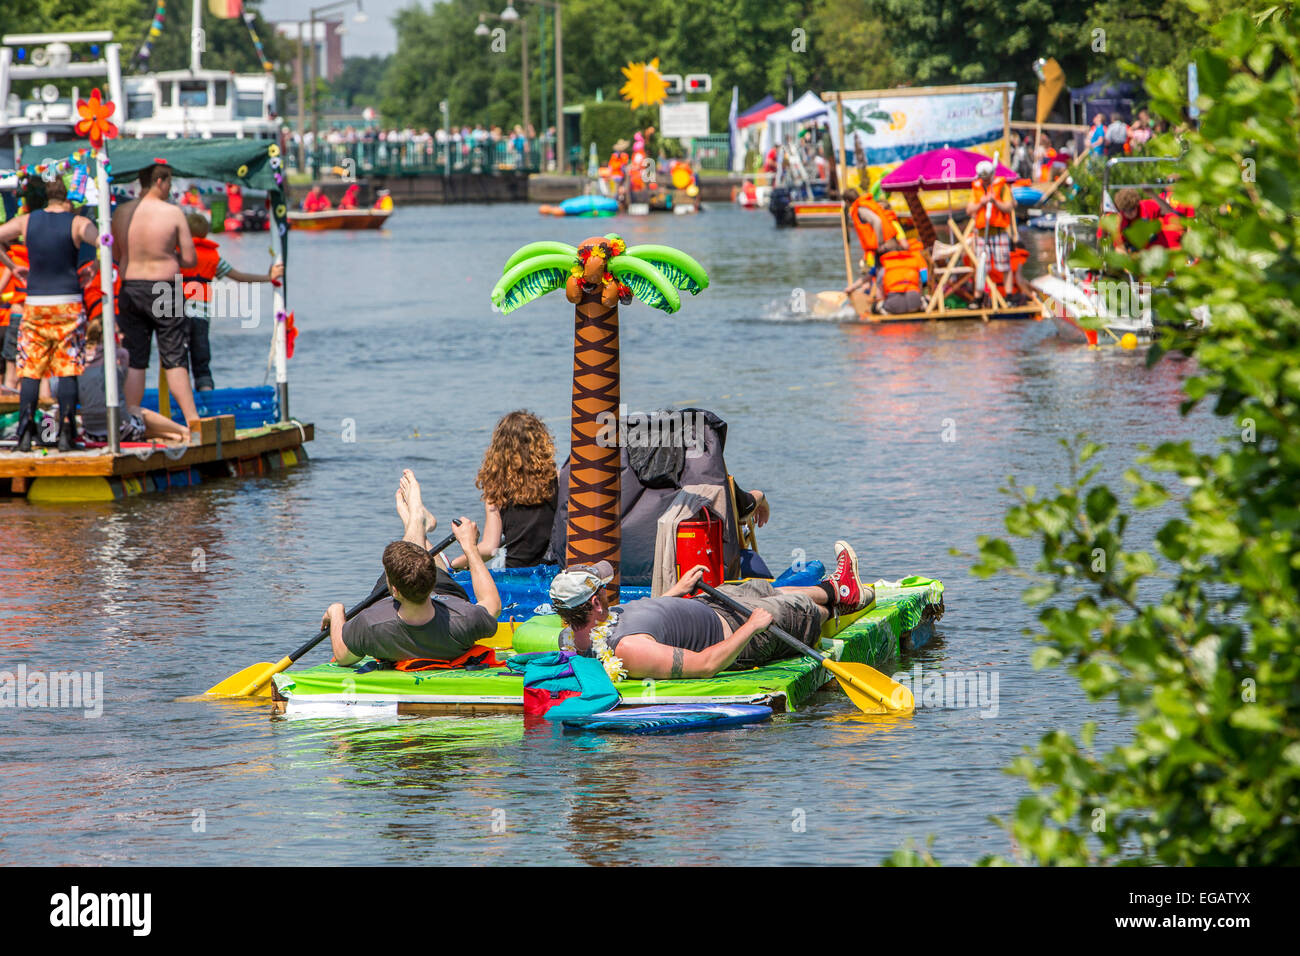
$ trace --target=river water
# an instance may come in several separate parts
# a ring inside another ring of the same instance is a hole
[[[0,669],[102,671],[105,702],[97,720],[69,710],[0,709],[0,862],[48,864],[469,863],[875,863],[912,838],[953,864],[1012,849],[988,815],[1009,815],[1026,788],[1001,769],[1046,731],[1099,721],[1101,744],[1123,731],[1112,704],[1091,705],[1066,674],[1030,668],[1032,617],[1013,578],[979,581],[967,573],[976,535],[1001,533],[1006,475],[1048,489],[1066,473],[1060,439],[1084,430],[1109,447],[1102,460],[1115,486],[1139,444],[1173,438],[1210,442],[1219,426],[1206,414],[1177,414],[1187,364],[1168,360],[1147,371],[1141,352],[1090,351],[1057,338],[1049,322],[971,322],[883,327],[816,319],[796,306],[845,283],[838,231],[775,229],[766,214],[714,206],[706,215],[591,221],[542,218],[526,205],[400,208],[383,234],[294,234],[290,294],[300,334],[290,368],[293,414],[317,425],[310,464],[277,476],[211,482],[196,489],[102,505],[51,507],[0,499]],[[383,545],[400,533],[392,497],[402,467],[414,468],[436,515],[482,517],[472,480],[495,419],[516,407],[537,411],[566,449],[572,348],[571,307],[556,293],[505,318],[491,311],[487,296],[505,258],[522,243],[543,237],[573,241],[616,228],[632,242],[663,242],[690,252],[708,268],[713,285],[671,317],[636,304],[622,311],[623,399],[633,411],[678,405],[706,406],[730,423],[727,462],[741,483],[768,492],[774,512],[759,547],[775,570],[799,550],[828,562],[837,537],[854,542],[867,580],[925,573],[947,583],[947,612],[929,645],[897,666],[997,675],[996,706],[920,710],[904,719],[862,717],[833,689],[796,714],[737,731],[654,738],[557,736],[508,718],[424,718],[385,723],[272,718],[264,704],[177,701],[254,662],[277,659],[311,636],[330,601],[355,602],[371,587]],[[218,322],[212,335],[218,385],[262,384],[270,327]],[[241,269],[264,267],[266,235],[222,238],[223,253]],[[1156,516],[1138,516],[1131,540],[1148,541]]]

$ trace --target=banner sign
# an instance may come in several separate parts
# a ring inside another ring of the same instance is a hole
[[[659,134],[665,137],[676,138],[686,138],[709,136],[709,105],[705,102],[686,102],[661,105],[661,110]]]
[[[858,157],[863,155],[873,183],[913,156],[943,147],[971,150],[991,156],[996,152],[1004,164],[1010,160],[1007,133],[1016,86],[1013,82],[964,87],[954,86],[841,93],[844,128],[840,128],[835,93],[822,94],[831,107],[832,133],[837,151],[847,142],[848,185],[856,185]],[[944,193],[920,193],[926,208],[941,208],[949,205]],[[952,190],[952,200],[965,202],[966,190]]]

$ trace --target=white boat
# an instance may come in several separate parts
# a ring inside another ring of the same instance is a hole
[[[149,73],[125,78],[126,109],[122,135],[133,138],[280,139],[280,123],[274,74],[268,71],[246,74],[202,68],[203,41],[201,0],[193,0],[190,69]]]
[[[100,87],[105,97],[117,104],[115,118],[120,117],[124,102],[120,66],[120,45],[112,42],[112,33],[108,31],[31,34],[7,34],[0,38],[0,169],[12,169],[22,164],[22,151],[29,147],[42,147],[50,143],[79,139],[74,127],[79,118],[76,109],[76,100],[88,98],[91,87]],[[65,97],[52,80],[85,80],[85,88],[75,84]],[[73,60],[73,46],[86,47],[92,59]]]

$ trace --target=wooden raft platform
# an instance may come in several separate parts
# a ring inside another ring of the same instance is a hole
[[[60,453],[49,448],[22,454],[14,451],[11,443],[0,444],[0,495],[25,495],[31,501],[60,502],[106,501],[152,491],[188,487],[201,483],[203,476],[232,476],[259,475],[295,466],[308,458],[303,444],[314,439],[314,425],[289,423],[236,431],[233,439],[183,446],[156,444],[127,445],[115,456],[106,448]]]
[[[980,319],[986,322],[996,319],[1042,319],[1043,307],[1037,304],[1028,304],[1021,306],[994,307],[975,309],[951,308],[938,310],[893,314],[859,313],[860,321],[871,323],[941,321]]]

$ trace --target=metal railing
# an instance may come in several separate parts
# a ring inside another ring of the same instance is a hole
[[[728,172],[730,141],[729,135],[725,133],[693,138],[691,148],[692,164],[698,169]]]
[[[490,175],[504,172],[538,172],[541,168],[545,144],[538,140],[527,141],[521,150],[510,140],[496,142],[482,141],[454,143],[418,142],[360,142],[345,144],[323,144],[307,152],[307,166],[316,177],[339,167],[355,178],[370,175],[399,176],[458,174]]]

